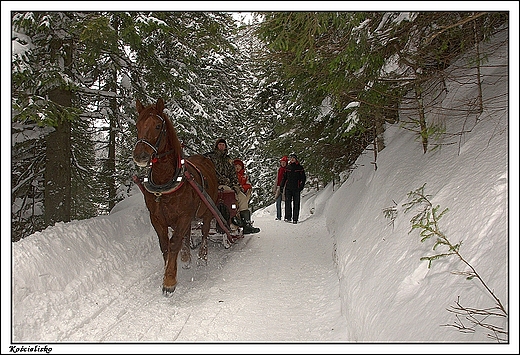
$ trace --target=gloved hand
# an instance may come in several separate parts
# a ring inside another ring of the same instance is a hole
[[[227,178],[223,177],[225,178],[220,178],[219,181],[219,185],[229,185],[230,181],[229,178]]]
[[[275,195],[275,199],[277,199],[280,195],[281,193],[280,186],[276,186]]]

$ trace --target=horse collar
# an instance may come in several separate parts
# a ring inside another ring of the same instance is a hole
[[[148,174],[148,180],[143,183],[144,187],[148,192],[153,193],[156,197],[157,202],[161,196],[165,194],[169,194],[174,192],[182,186],[185,168],[185,161],[179,154],[178,165],[176,169],[175,173],[172,179],[166,183],[161,185],[157,185],[153,182],[152,175],[152,170],[150,166]]]

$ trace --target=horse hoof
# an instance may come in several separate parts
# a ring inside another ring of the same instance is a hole
[[[175,291],[176,286],[172,286],[168,287],[163,285],[162,292],[165,297],[170,297],[172,296],[174,291]]]
[[[182,264],[182,268],[185,269],[191,269],[191,260],[190,262],[186,262]]]
[[[225,249],[229,249],[231,247],[231,243],[228,241],[227,237],[224,237],[224,238],[222,243]]]
[[[194,242],[193,237],[190,242],[190,248],[193,250],[195,250],[201,243],[200,239],[199,241],[195,241]]]
[[[202,267],[206,267],[208,263],[207,258],[206,259],[202,258],[199,257],[197,260],[197,266]]]

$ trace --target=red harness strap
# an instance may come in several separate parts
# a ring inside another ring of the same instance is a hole
[[[220,213],[209,196],[201,188],[194,179],[190,172],[186,170],[184,174],[186,179],[193,187],[201,199],[210,210],[219,224],[221,228],[226,232],[227,238],[230,243],[234,243],[234,241],[229,230],[228,226],[224,224],[222,215]]]

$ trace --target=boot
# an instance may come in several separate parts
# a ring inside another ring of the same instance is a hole
[[[239,227],[244,227],[243,221],[241,220],[239,215],[237,215],[233,217],[231,221],[232,221],[232,223]]]
[[[256,233],[260,232],[260,229],[258,228],[253,227],[250,218],[251,215],[249,210],[242,210],[244,211],[240,211],[240,215],[243,222],[243,233],[245,234],[249,234]]]

